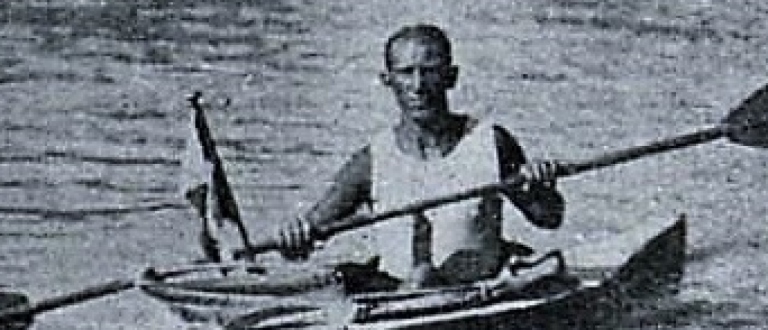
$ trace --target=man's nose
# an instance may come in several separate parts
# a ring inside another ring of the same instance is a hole
[[[424,73],[423,71],[419,69],[414,69],[416,70],[413,70],[411,79],[412,83],[412,89],[416,92],[422,92],[424,91],[426,86],[424,77]]]

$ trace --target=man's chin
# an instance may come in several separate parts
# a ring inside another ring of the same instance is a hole
[[[414,121],[419,122],[429,122],[434,120],[436,116],[435,112],[428,110],[415,110],[417,111],[412,111],[408,114]]]
[[[416,125],[423,127],[431,127],[436,123],[440,122],[440,119],[435,116],[432,116],[428,117],[414,118],[413,121]]]

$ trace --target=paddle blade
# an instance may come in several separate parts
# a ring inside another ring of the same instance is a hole
[[[728,128],[727,135],[730,141],[746,146],[768,148],[768,85],[765,85],[756,91],[745,100],[724,119],[722,124]]]
[[[30,302],[28,297],[24,294],[17,292],[10,292],[0,291],[0,328],[5,329],[15,329],[20,330],[29,328],[33,322],[34,313],[29,312],[30,310]]]

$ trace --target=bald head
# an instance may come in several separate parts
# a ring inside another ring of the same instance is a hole
[[[458,67],[452,64],[451,45],[446,35],[441,29],[431,25],[417,25],[403,27],[395,33],[388,39],[385,50],[386,70],[379,75],[383,84],[392,90],[400,108],[403,122],[412,123],[419,126],[426,125],[433,125],[451,116],[448,104],[447,91],[454,88],[458,74]]]
[[[450,41],[444,31],[437,26],[426,24],[417,24],[419,25],[406,26],[394,33],[387,41],[385,47],[385,64],[387,69],[391,69],[393,62],[392,50],[396,44],[405,41],[416,41],[420,43],[434,45],[435,55],[443,58],[446,64],[450,64],[452,60],[452,53]]]

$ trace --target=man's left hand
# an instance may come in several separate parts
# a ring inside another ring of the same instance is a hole
[[[524,189],[533,186],[541,186],[553,188],[556,184],[558,169],[563,166],[558,162],[553,160],[536,160],[525,164],[523,166],[520,173],[525,179]]]

